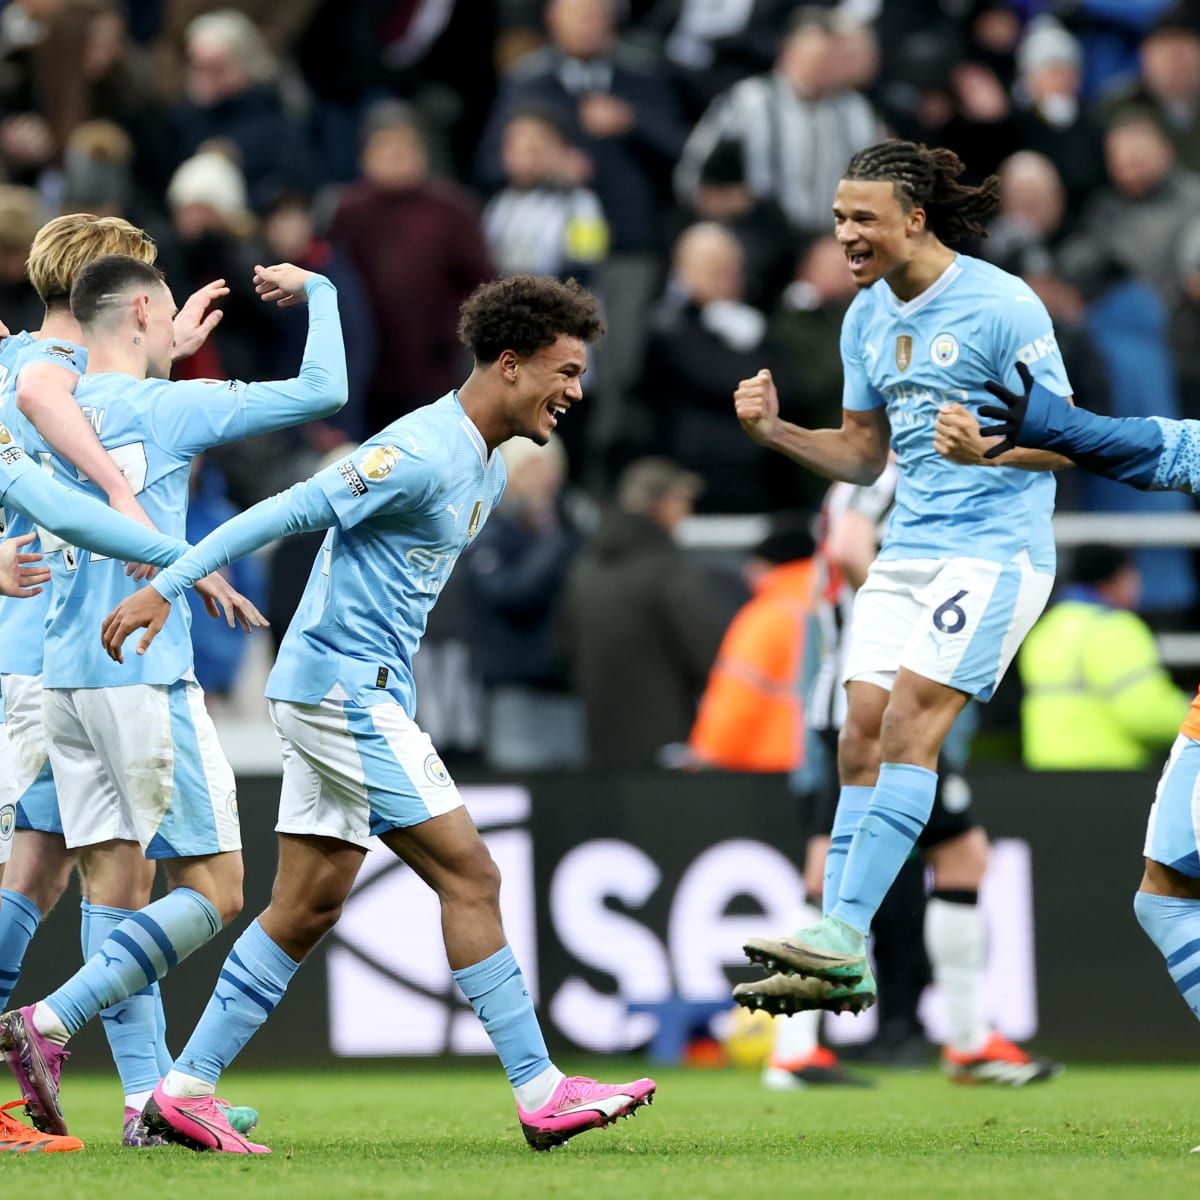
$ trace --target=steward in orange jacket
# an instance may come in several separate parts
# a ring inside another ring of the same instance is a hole
[[[805,641],[813,600],[813,541],[806,529],[794,528],[773,533],[756,549],[746,569],[754,594],[735,616],[724,636],[709,678],[689,740],[691,752],[702,765],[734,771],[789,772],[804,762],[804,719],[801,675],[805,654]]]

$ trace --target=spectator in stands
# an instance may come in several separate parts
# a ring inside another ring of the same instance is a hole
[[[257,26],[245,14],[232,8],[197,16],[188,27],[186,38],[186,95],[172,113],[179,155],[194,154],[203,144],[218,139],[230,142],[237,149],[253,205],[260,206],[270,194],[285,186],[311,186],[317,182],[317,171],[304,122],[285,110],[277,82],[277,63]]]
[[[493,261],[501,274],[549,274],[564,278],[572,275],[585,284],[608,251],[608,227],[597,195],[582,183],[590,171],[585,157],[567,142],[557,113],[550,108],[516,109],[505,126],[502,150],[506,186],[491,199],[483,213],[483,227]]]
[[[455,185],[431,177],[426,146],[411,109],[397,102],[384,102],[369,111],[364,126],[361,179],[345,190],[333,221],[332,238],[345,251],[361,277],[374,313],[379,353],[368,409],[368,428],[381,427],[456,386],[462,375],[456,328],[459,305],[477,285],[493,275],[477,213],[465,195]]]
[[[807,428],[837,427],[841,422],[843,373],[839,344],[842,319],[857,290],[846,266],[845,254],[835,238],[828,235],[815,240],[796,263],[795,276],[771,318],[770,334],[786,357],[792,377],[804,379],[796,399],[796,419]],[[808,473],[795,473],[796,501],[811,499],[819,504],[828,482]]]
[[[1158,120],[1148,110],[1126,109],[1115,117],[1105,138],[1105,158],[1111,185],[1094,195],[1085,211],[1083,227],[1096,246],[1156,289],[1169,306],[1177,295],[1176,245],[1186,225],[1200,210],[1200,177],[1177,164],[1172,143]]]
[[[837,74],[831,67],[835,28],[827,11],[809,6],[798,11],[782,37],[774,69],[742,81],[714,101],[689,137],[674,177],[680,201],[692,205],[707,159],[730,139],[741,143],[747,184],[754,196],[776,200],[798,232],[827,232],[831,199],[850,155],[881,136],[881,126],[870,104],[861,94],[838,85]]]
[[[44,306],[26,276],[25,263],[35,235],[41,224],[39,197],[31,188],[0,184],[0,318],[12,333],[41,328]]]
[[[620,423],[619,407],[637,371],[645,342],[647,313],[661,280],[661,255],[665,233],[662,213],[670,194],[670,172],[680,152],[686,131],[673,94],[660,67],[620,45],[616,39],[615,0],[549,0],[543,12],[551,44],[520,62],[501,86],[480,146],[479,165],[482,181],[492,190],[505,182],[501,154],[504,130],[512,112],[534,104],[557,111],[569,141],[584,157],[586,165],[581,181],[597,192],[610,232],[610,251],[593,282],[604,303],[608,335],[594,359],[599,387],[593,391],[593,422],[610,431]]]
[[[1052,17],[1038,17],[1032,22],[1018,47],[1015,124],[1017,140],[1023,151],[1036,153],[1057,166],[1072,207],[1078,207],[1104,180],[1101,128],[1082,102],[1082,52],[1079,42]]]
[[[767,313],[774,307],[792,275],[799,240],[777,200],[755,196],[747,184],[742,143],[735,138],[720,144],[703,164],[687,222],[716,221],[731,230],[741,243],[745,259],[745,300]]]
[[[812,610],[814,574],[814,542],[806,520],[782,521],[752,552],[743,572],[753,595],[733,619],[722,640],[689,739],[689,747],[699,764],[733,771],[790,772],[804,763],[805,730],[801,675],[805,659],[805,643]]]
[[[703,481],[668,460],[653,458],[632,463],[618,480],[615,505],[569,574],[561,623],[573,688],[584,704],[589,766],[598,769],[643,768],[654,765],[664,747],[685,743],[695,718],[696,704],[718,647],[721,631],[703,579],[674,541],[674,531],[690,513]]]
[[[1143,581],[1129,552],[1109,545],[1082,546],[1075,552],[1071,584],[1031,631],[1019,651],[1018,666],[1025,693],[1021,709],[1025,765],[1039,770],[1134,770],[1152,765],[1170,746],[1188,709],[1189,698],[1173,684],[1161,661],[1153,633],[1136,614]]]
[[[1012,155],[1002,163],[999,171],[1001,206],[982,245],[982,254],[991,261],[1002,265],[1014,255],[1032,246],[1052,249],[1061,242],[1066,232],[1067,192],[1054,162],[1036,151],[1022,150]]]
[[[1178,374],[1181,416],[1191,419],[1200,419],[1200,223],[1192,222],[1179,244],[1177,266],[1180,290],[1180,300],[1171,317],[1170,342]]]
[[[287,262],[327,276],[338,289],[338,306],[346,352],[349,398],[345,406],[330,418],[301,427],[307,443],[320,457],[342,443],[363,441],[371,431],[366,426],[367,396],[375,371],[378,348],[370,304],[357,270],[332,241],[318,234],[313,217],[311,198],[302,192],[284,191],[269,204],[262,226],[262,239],[270,262]],[[290,321],[288,311],[267,307],[276,324],[274,343],[264,347],[267,378],[288,378],[302,358],[307,329],[303,322]]]
[[[1172,139],[1179,161],[1190,170],[1200,172],[1200,4],[1195,0],[1184,0],[1167,6],[1151,27],[1140,45],[1140,77],[1131,84],[1120,90],[1106,104],[1111,115],[1132,108],[1151,110]]]
[[[693,121],[720,94],[730,89],[742,78],[768,70],[777,52],[780,28],[789,11],[799,6],[802,0],[751,0],[747,3],[715,4],[708,0],[659,0],[639,27],[660,45],[660,51],[669,69],[673,83]]]
[[[636,391],[642,416],[654,425],[649,444],[703,477],[705,508],[717,512],[759,512],[783,502],[795,472],[774,470],[770,456],[755,445],[740,444],[729,425],[729,398],[739,381],[767,366],[783,380],[790,377],[784,354],[770,336],[766,316],[743,301],[743,253],[735,235],[716,223],[701,223],[688,228],[676,242],[670,290],[654,314],[645,359]]]
[[[583,713],[578,700],[568,692],[565,664],[555,640],[553,617],[569,567],[581,547],[582,539],[560,503],[566,476],[566,455],[561,443],[554,437],[544,448],[524,439],[513,439],[501,449],[509,476],[504,498],[464,560],[472,618],[473,655],[485,692],[484,754],[488,765],[499,770],[518,771],[581,766],[584,759]]]

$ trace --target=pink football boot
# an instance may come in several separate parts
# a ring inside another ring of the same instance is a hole
[[[159,1083],[142,1114],[150,1131],[163,1133],[168,1140],[198,1151],[210,1150],[239,1154],[271,1154],[270,1148],[250,1141],[237,1132],[230,1124],[220,1103],[213,1096],[186,1098],[170,1097]]]
[[[548,1102],[538,1110],[528,1111],[517,1105],[522,1130],[530,1146],[536,1151],[545,1151],[561,1145],[571,1138],[590,1129],[607,1127],[619,1118],[635,1115],[638,1108],[653,1101],[657,1085],[652,1079],[644,1078],[632,1082],[615,1085],[602,1084],[593,1079],[582,1077],[564,1077]]]

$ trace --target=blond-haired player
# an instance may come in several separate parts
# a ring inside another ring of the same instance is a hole
[[[86,265],[103,256],[121,253],[151,264],[158,254],[152,237],[122,218],[75,213],[54,218],[39,230],[30,248],[26,270],[46,309],[41,329],[9,336],[0,352],[0,421],[15,429],[14,412],[22,412],[53,448],[105,491],[114,510],[150,526],[115,456],[105,452],[83,411],[69,396],[87,361],[79,325],[70,312],[71,284]],[[0,599],[0,673],[8,748],[0,740],[0,824],[8,820],[13,842],[0,907],[0,1010],[18,982],[23,956],[41,920],[63,894],[75,857],[64,841],[42,720],[42,650],[49,591],[37,597]],[[140,1077],[135,1060],[156,1057],[156,1046],[163,1050],[161,1008],[157,995],[136,999],[146,1013],[114,1013],[105,1025],[123,1078]],[[221,279],[198,291],[181,310],[175,324],[175,359],[193,354],[219,322],[221,310],[208,311],[213,301],[229,292]],[[120,863],[120,907],[138,909],[148,902],[155,871],[133,844]],[[38,532],[43,553],[62,547],[60,540],[15,513],[6,532],[15,537]],[[209,597],[240,609],[242,601],[218,578],[209,586]],[[93,912],[84,883],[83,921],[106,920],[119,909]],[[136,1139],[134,1120],[128,1119],[126,1137]]]

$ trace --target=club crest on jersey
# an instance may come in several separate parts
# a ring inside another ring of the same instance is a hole
[[[9,841],[13,836],[16,818],[16,810],[13,804],[0,805],[0,842]]]
[[[13,442],[12,435],[4,424],[0,422],[0,445],[7,445]]]
[[[901,371],[906,371],[912,360],[912,352],[913,340],[910,335],[899,335],[896,340],[895,357],[897,368]]]
[[[467,532],[469,539],[473,539],[479,528],[482,509],[482,500],[477,500],[474,505],[472,510]]]
[[[930,351],[932,361],[937,365],[944,367],[952,366],[959,358],[960,348],[957,339],[951,333],[941,333],[936,335],[931,344]]]
[[[398,449],[389,445],[379,445],[369,449],[363,456],[359,464],[363,475],[369,480],[376,482],[382,481],[389,475],[399,461],[400,453]]]

